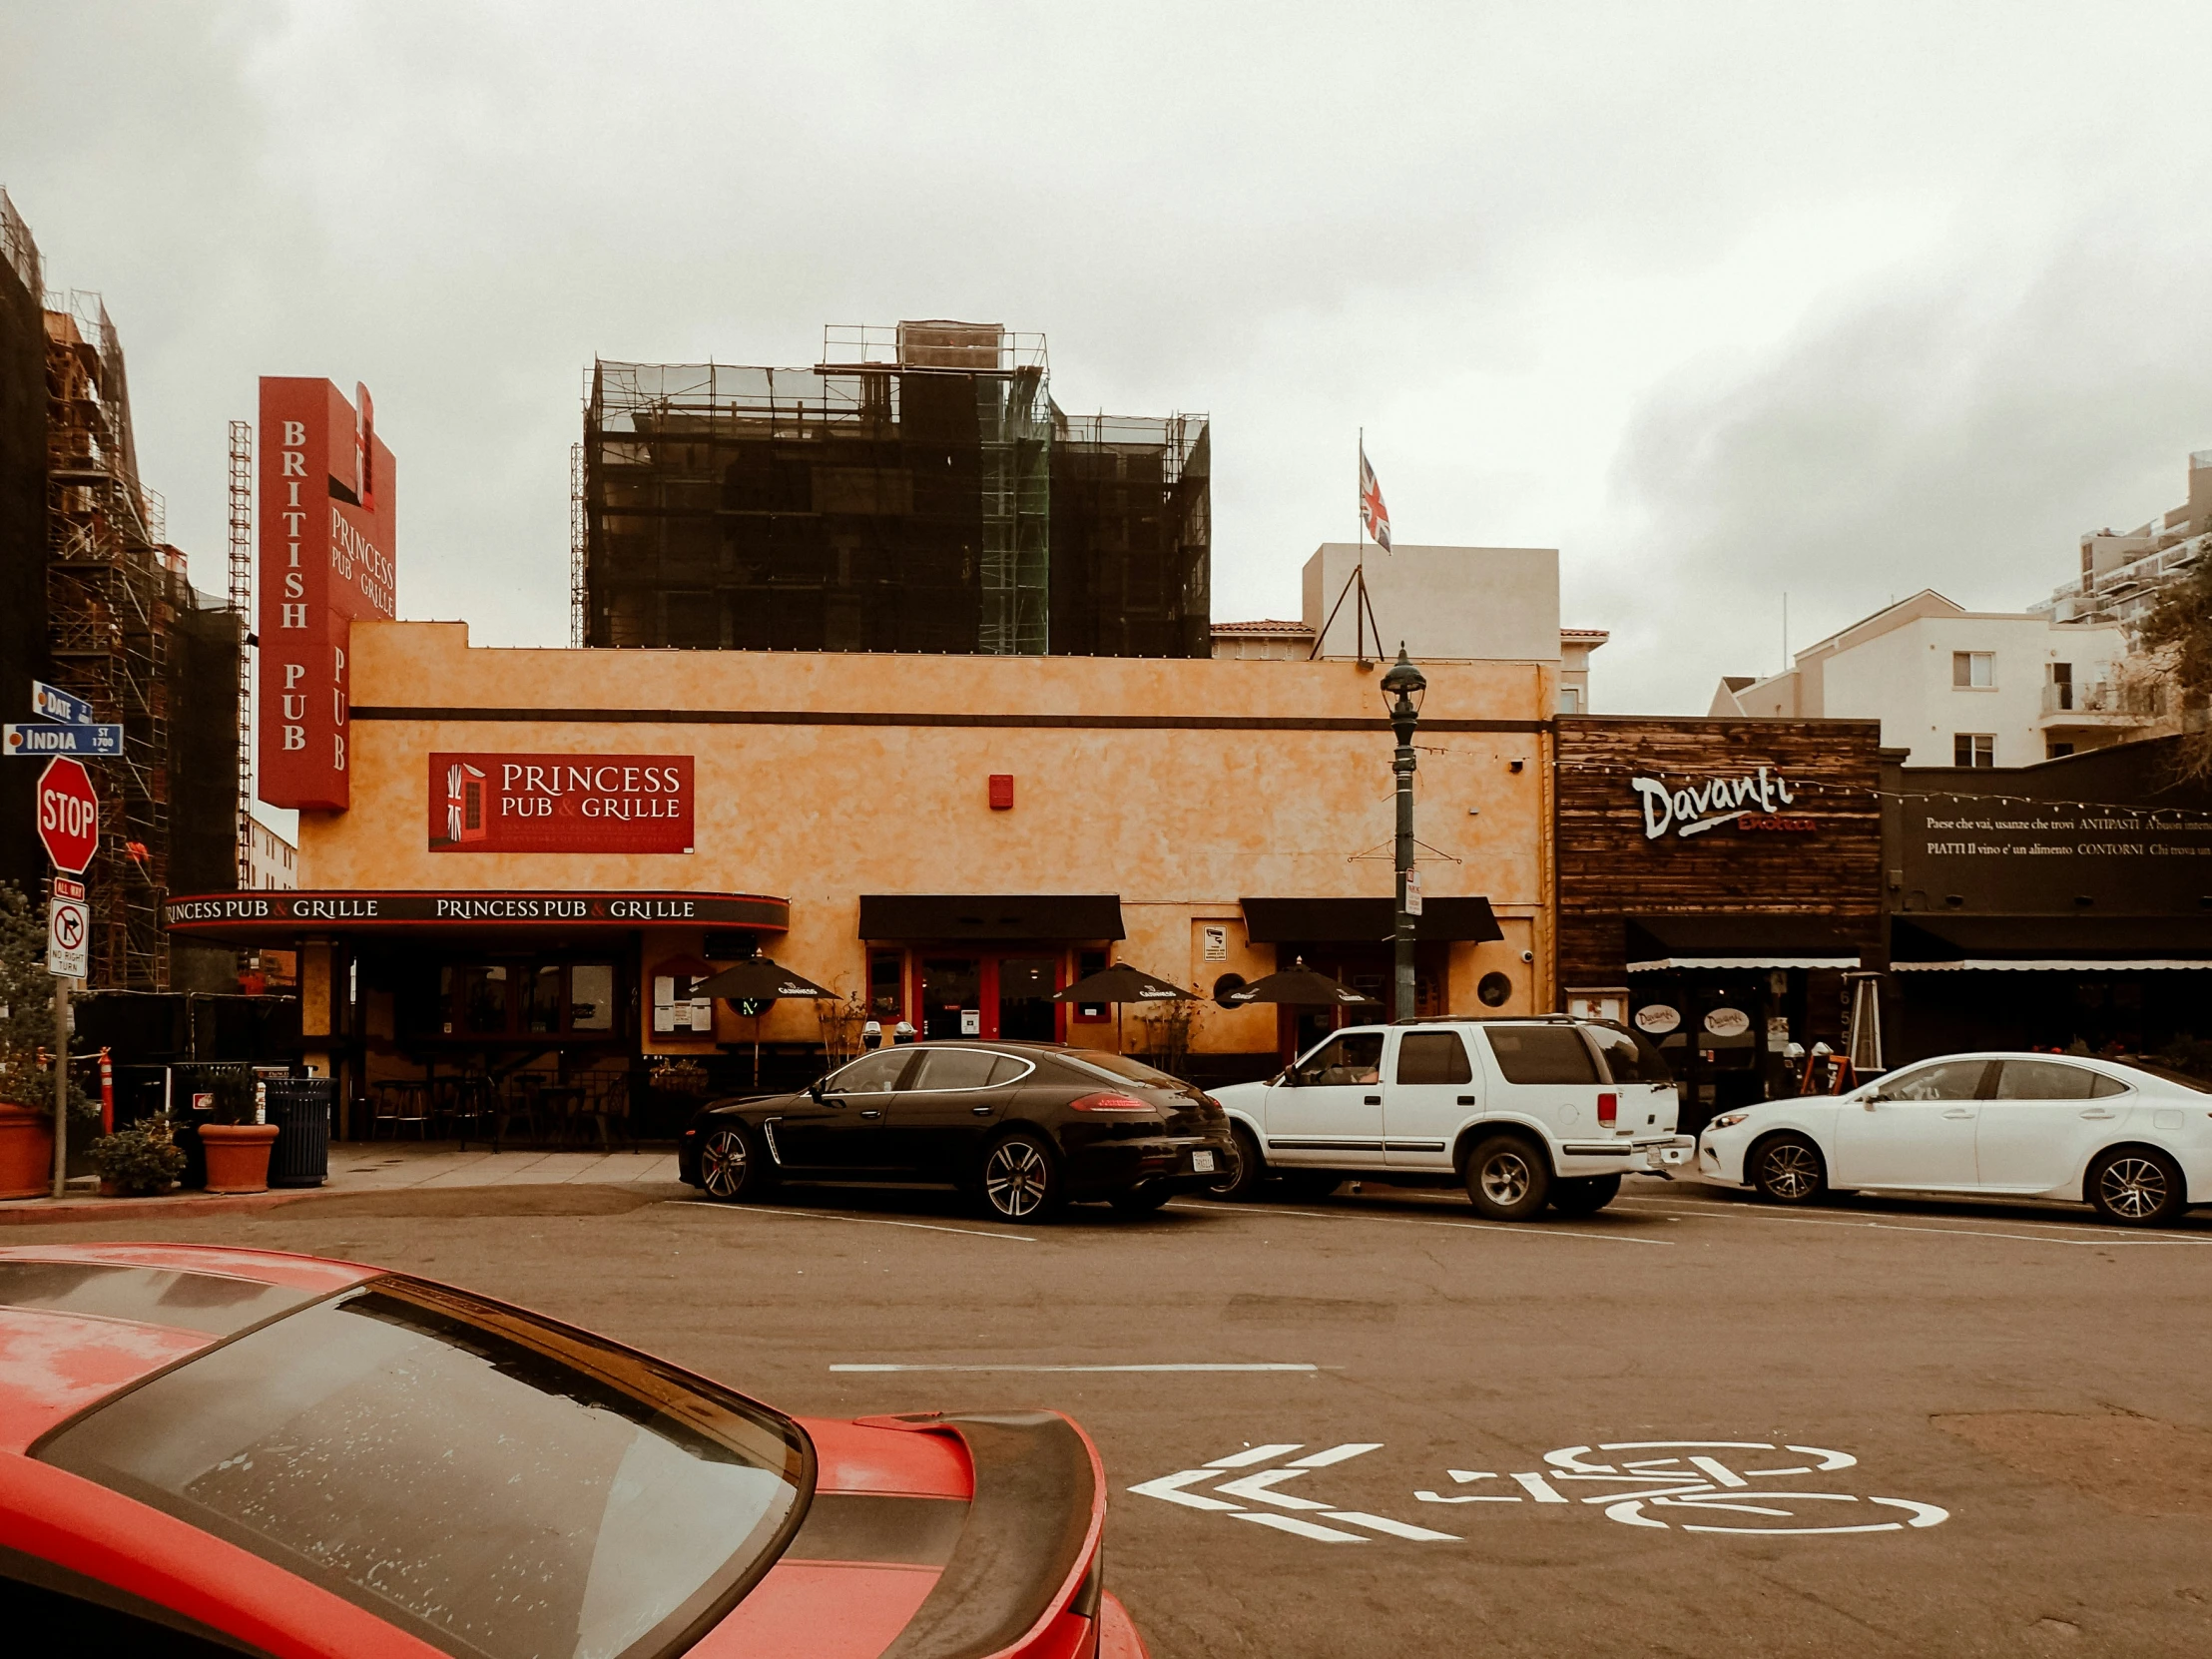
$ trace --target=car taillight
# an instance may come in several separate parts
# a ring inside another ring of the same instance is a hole
[[[1084,1096],[1069,1102],[1071,1108],[1079,1111],[1112,1114],[1151,1114],[1155,1109],[1147,1103],[1132,1096],[1120,1093],[1102,1092]]]
[[[1611,1125],[1616,1122],[1618,1114],[1618,1093],[1604,1092],[1597,1096],[1597,1120],[1602,1125]]]

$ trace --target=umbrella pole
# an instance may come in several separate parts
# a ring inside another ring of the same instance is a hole
[[[760,1025],[761,1017],[758,1012],[753,1016],[754,1034],[754,1083],[757,1090],[760,1083]]]

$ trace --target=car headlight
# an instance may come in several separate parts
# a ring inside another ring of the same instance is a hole
[[[1709,1130],[1727,1129],[1740,1124],[1747,1120],[1751,1114],[1746,1111],[1736,1111],[1721,1114],[1710,1120],[1707,1126]]]

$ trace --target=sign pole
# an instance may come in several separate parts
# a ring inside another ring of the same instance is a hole
[[[52,1182],[52,1197],[60,1201],[66,1194],[67,1140],[66,1126],[69,1100],[70,995],[72,982],[68,977],[57,975],[54,980],[55,1050],[54,1160]]]

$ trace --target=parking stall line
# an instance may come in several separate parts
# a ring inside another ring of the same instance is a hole
[[[1422,1218],[1373,1215],[1350,1209],[1330,1212],[1316,1212],[1267,1206],[1228,1212],[1224,1207],[1172,1204],[1164,1208],[1180,1213],[1227,1214],[1250,1220],[1288,1217],[1334,1221],[1348,1219],[1378,1224],[1437,1227],[1494,1233],[1517,1239],[1571,1239],[1644,1246],[1673,1247],[1677,1241],[1638,1238],[1544,1225],[1450,1221]]]
[[[1177,1363],[1089,1365],[962,1365],[845,1363],[830,1365],[829,1372],[851,1374],[924,1373],[980,1374],[987,1373],[1040,1374],[1307,1373],[1343,1368],[1304,1363]],[[1267,1453],[1281,1448],[1262,1448]]]
[[[967,1228],[844,1214],[835,1212],[787,1209],[755,1205],[701,1205],[697,1200],[667,1200],[697,1210],[732,1216],[771,1215],[826,1221],[917,1229],[1000,1241],[1033,1244],[1039,1242],[1035,1237]]]
[[[1789,1224],[2006,1240],[2092,1249],[2113,1245],[2142,1246],[2172,1243],[2203,1245],[2212,1241],[2172,1235],[2145,1236],[2104,1233],[2087,1238],[1991,1231],[1980,1229],[1783,1215],[1715,1209],[1712,1214],[1729,1218]],[[1644,1201],[1645,1212],[1687,1217],[1708,1214],[1703,1210],[1652,1212],[1649,1201]]]
[[[2085,1210],[2078,1220],[2015,1217],[1998,1209],[1993,1215],[2009,1226],[2052,1229],[2053,1235],[2078,1237],[2087,1232],[2119,1242],[2164,1242],[2212,1245],[2212,1233],[2186,1234],[2163,1230],[2127,1229],[2124,1233],[2089,1219]],[[1676,1217],[1712,1214],[1737,1219],[1793,1219],[1740,1200],[1699,1205],[1674,1197],[1620,1197],[1615,1204]],[[1936,1225],[1951,1218],[1932,1217],[1927,1219],[1931,1230],[1942,1230]],[[1929,1195],[1941,1201],[1945,1195]]]

